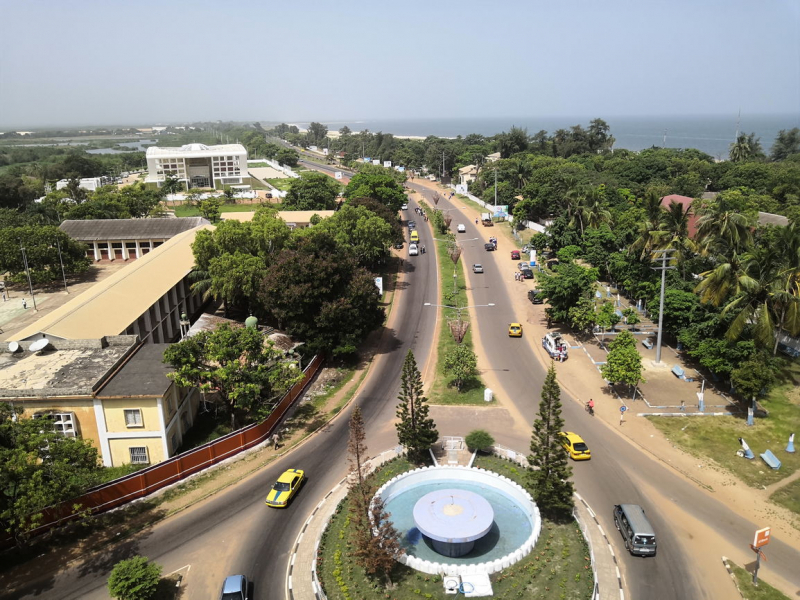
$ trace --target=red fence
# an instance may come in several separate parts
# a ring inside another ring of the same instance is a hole
[[[95,488],[81,496],[44,510],[42,524],[30,533],[34,536],[79,517],[71,508],[78,503],[82,511],[103,512],[154,492],[265,441],[319,369],[323,361],[320,355],[314,357],[304,371],[304,379],[297,384],[282,398],[268,418],[261,423],[251,425],[153,466]],[[10,540],[1,540],[0,546],[6,546]]]

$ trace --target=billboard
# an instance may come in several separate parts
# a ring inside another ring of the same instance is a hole
[[[387,160],[383,162],[383,166],[387,168],[391,168],[392,166],[392,162]]]

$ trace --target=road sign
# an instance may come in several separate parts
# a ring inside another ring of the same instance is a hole
[[[624,405],[623,404],[620,408],[620,412],[623,413],[628,410],[628,407]]]
[[[756,531],[755,534],[754,541],[752,545],[756,548],[760,548],[767,545],[770,540],[771,527],[767,527]]]
[[[335,175],[335,179],[339,180],[342,179],[342,175],[343,175],[341,171],[336,171],[334,175]]]

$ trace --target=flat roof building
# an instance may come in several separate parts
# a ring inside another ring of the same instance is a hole
[[[210,188],[221,189],[227,185],[236,185],[249,184],[250,181],[247,168],[247,151],[242,144],[230,144],[210,146],[195,143],[177,147],[162,147],[152,146],[147,148],[146,155],[148,173],[145,183],[154,183],[160,187],[168,176],[175,178],[184,183],[187,188]]]

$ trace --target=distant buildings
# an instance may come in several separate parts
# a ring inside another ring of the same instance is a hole
[[[98,178],[84,178],[79,180],[78,187],[93,192],[103,185],[102,178],[96,177]],[[60,190],[67,187],[69,183],[69,179],[62,179],[56,183],[56,189]]]
[[[208,188],[221,189],[227,185],[241,185],[250,183],[247,167],[247,150],[240,144],[231,144],[211,146],[194,143],[176,148],[171,148],[152,146],[147,149],[146,156],[148,174],[144,182],[161,186],[167,177],[173,177],[184,183],[187,188]]]

